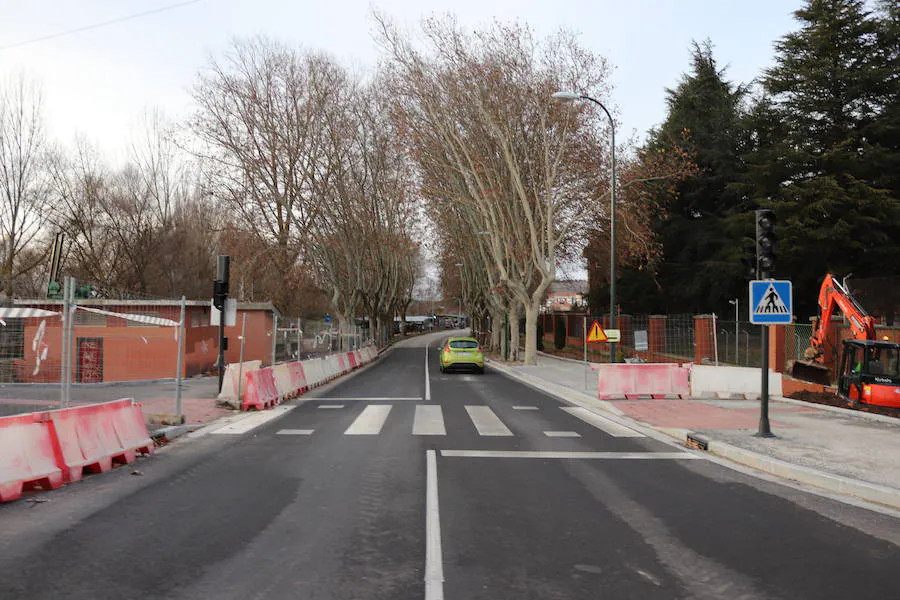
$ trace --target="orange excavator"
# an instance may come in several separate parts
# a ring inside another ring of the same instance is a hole
[[[832,316],[837,308],[849,322],[852,339],[843,340],[838,375],[838,392],[853,403],[862,403],[900,408],[900,344],[877,339],[874,318],[867,313],[845,287],[829,273],[821,285],[818,302],[819,309],[809,347],[804,353],[805,361],[796,361],[792,368],[792,374],[795,378],[827,385],[831,383],[830,371],[824,364],[824,346],[833,329]]]

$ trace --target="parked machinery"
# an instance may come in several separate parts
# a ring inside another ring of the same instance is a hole
[[[846,288],[829,273],[821,285],[818,302],[819,312],[810,341],[810,346],[804,353],[806,361],[795,361],[791,372],[795,378],[825,384],[831,384],[830,372],[824,364],[824,346],[833,330],[832,316],[838,308],[849,323],[853,338],[843,340],[837,381],[839,393],[853,402],[900,408],[900,344],[876,339],[875,321],[859,304]]]

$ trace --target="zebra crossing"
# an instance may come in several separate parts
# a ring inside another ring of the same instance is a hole
[[[363,409],[342,433],[347,436],[375,436],[380,435],[394,408],[393,404],[370,404]],[[516,435],[503,421],[491,407],[480,405],[464,405],[465,413],[478,435],[484,437],[512,437]],[[411,431],[413,436],[447,436],[447,431],[443,406],[435,404],[416,404]],[[581,421],[613,437],[644,437],[644,435],[604,416],[598,415],[583,408],[560,407],[561,410]],[[542,432],[547,438],[577,438],[582,436],[575,431],[554,429]],[[316,429],[280,429],[275,434],[285,436],[308,436],[315,435]],[[340,409],[346,405],[322,404],[316,408]],[[528,407],[514,406],[516,410],[528,409],[534,411],[541,410],[537,407]]]

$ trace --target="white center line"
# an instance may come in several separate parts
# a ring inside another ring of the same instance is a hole
[[[528,458],[551,459],[594,459],[617,460],[686,460],[705,459],[705,457],[685,452],[584,452],[572,451],[568,452],[562,451],[507,451],[457,450],[441,450],[442,457],[496,458]]]
[[[368,405],[360,414],[345,432],[345,435],[375,435],[379,434],[392,408],[392,405]]]
[[[425,351],[425,401],[431,401],[430,377],[429,375],[428,352],[428,347],[426,344]]]
[[[569,438],[581,437],[580,434],[574,431],[544,431],[543,433],[548,437],[571,437]]]
[[[636,431],[618,423],[610,419],[599,415],[582,407],[562,407],[563,410],[583,421],[601,430],[614,437],[645,437],[644,435]]]
[[[426,558],[425,581],[425,600],[444,600],[443,587],[444,577],[443,572],[439,507],[436,456],[434,450],[427,450],[426,455]]]
[[[316,408],[323,409],[340,409],[344,408],[344,404],[330,404],[326,405],[321,405]]]
[[[284,429],[276,432],[277,435],[312,435],[315,430],[309,429]]]
[[[512,406],[513,410],[539,410],[539,408],[535,406]]]
[[[465,408],[478,432],[482,436],[513,436],[513,434],[489,407],[485,406],[466,406]]]
[[[413,430],[413,435],[446,435],[446,432],[441,405],[416,405],[415,412]]]

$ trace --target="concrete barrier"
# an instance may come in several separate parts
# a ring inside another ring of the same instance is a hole
[[[56,461],[57,453],[55,449],[57,445],[51,423],[39,413],[26,414],[0,418],[0,502],[12,501],[19,498],[24,490],[39,487],[43,489],[54,489],[60,487],[64,481],[62,470]]]
[[[724,366],[698,365],[694,364],[691,370],[691,396],[698,397],[738,398],[754,399],[759,398],[761,391],[761,374],[759,368]],[[769,370],[769,395],[782,396],[782,374]]]
[[[686,397],[691,393],[689,376],[690,365],[681,366],[668,363],[654,363],[652,364],[602,364],[596,365],[598,372],[598,398],[603,400],[645,397],[659,398],[664,397]]]

